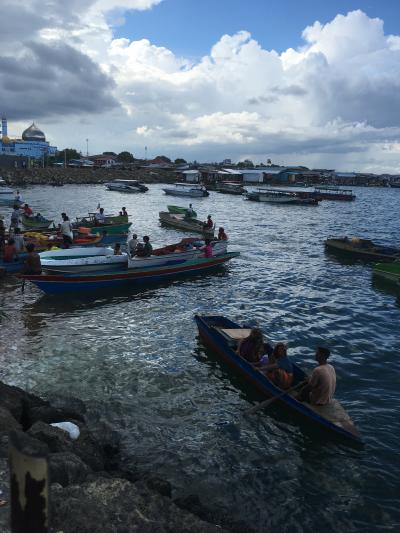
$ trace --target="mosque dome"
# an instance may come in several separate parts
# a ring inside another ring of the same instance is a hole
[[[46,140],[45,137],[44,133],[39,129],[37,127],[34,122],[32,125],[22,132],[22,139],[25,141],[40,141],[44,142]]]

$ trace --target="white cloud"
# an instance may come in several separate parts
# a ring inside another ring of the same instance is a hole
[[[82,68],[88,60],[85,84],[80,85],[81,72],[76,71],[76,99],[83,103],[74,110],[74,103],[68,100],[72,116],[65,121],[45,104],[49,133],[60,146],[73,144],[69,135],[77,130],[77,121],[90,116],[80,145],[84,149],[84,138],[91,136],[92,151],[128,149],[140,153],[145,142],[155,154],[164,152],[173,157],[220,159],[227,157],[237,159],[245,154],[258,160],[272,157],[284,162],[295,162],[333,167],[348,164],[361,169],[397,171],[398,142],[400,137],[400,36],[385,35],[382,20],[370,18],[360,10],[337,16],[327,24],[315,22],[303,31],[304,45],[296,49],[290,48],[280,54],[273,50],[266,50],[246,31],[222,36],[209,53],[195,63],[147,40],[113,39],[112,20],[119,20],[127,9],[148,9],[157,6],[161,0],[87,0],[80,4],[80,17],[60,2],[53,2],[45,14],[37,17],[39,0],[26,1],[15,27],[7,30],[9,38],[0,52],[0,71],[10,49],[16,50],[15,42],[26,43],[26,39],[61,53],[60,41],[76,51],[75,62]],[[89,98],[98,99],[99,107],[92,103],[92,115],[84,113],[90,81],[88,73],[96,80],[96,91]],[[67,71],[71,86],[74,73],[67,65],[61,64],[61,80]],[[44,59],[50,52],[23,44],[20,50],[41,50]],[[54,94],[47,94],[49,103],[54,102]]]

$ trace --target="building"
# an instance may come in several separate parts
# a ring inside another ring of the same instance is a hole
[[[19,157],[25,157],[29,159],[40,160],[47,156],[55,155],[57,148],[50,145],[46,140],[44,133],[33,123],[28,128],[23,131],[21,138],[10,138],[8,135],[8,130],[7,119],[4,115],[1,120],[0,155],[5,155]]]

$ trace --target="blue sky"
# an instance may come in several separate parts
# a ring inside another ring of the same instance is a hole
[[[131,11],[124,14],[125,24],[114,28],[114,37],[125,37],[131,40],[148,39],[155,45],[167,47],[176,54],[196,58],[200,57],[208,53],[212,45],[218,41],[222,34],[233,34],[240,30],[247,30],[266,49],[274,49],[280,52],[290,47],[296,47],[302,44],[301,34],[305,27],[318,20],[323,24],[329,22],[338,14],[345,14],[352,10],[361,9],[371,18],[378,17],[384,20],[386,34],[397,33],[400,25],[400,0],[219,0],[163,0],[160,4],[147,11]],[[115,13],[109,19],[115,18]]]

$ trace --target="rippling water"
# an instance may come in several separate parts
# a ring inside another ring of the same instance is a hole
[[[197,492],[205,503],[218,506],[260,531],[304,532],[315,531],[392,531],[400,529],[399,492],[399,409],[400,300],[395,291],[371,281],[371,266],[337,259],[325,253],[322,241],[330,235],[357,235],[400,246],[399,225],[400,189],[356,189],[357,199],[354,203],[324,202],[318,207],[284,207],[248,202],[239,197],[210,193],[210,197],[192,202],[201,219],[210,213],[218,224],[224,226],[231,240],[231,249],[243,254],[217,274],[160,285],[141,290],[86,297],[48,297],[30,285],[22,295],[19,281],[10,277],[1,282],[0,302],[2,311],[0,347],[1,379],[41,394],[56,392],[72,394],[103,410],[106,418],[121,431],[127,452],[134,454],[140,465],[152,469],[175,485],[179,494]],[[269,341],[289,340],[289,354],[306,368],[312,368],[314,348],[321,343],[331,348],[338,377],[337,395],[360,429],[367,446],[358,452],[312,435],[285,411],[275,406],[248,418],[240,415],[257,398],[231,372],[202,348],[192,316],[196,313],[224,314],[236,321],[261,326]],[[95,209],[99,201],[111,213],[126,205],[136,234],[149,234],[155,246],[178,241],[184,234],[158,226],[158,213],[169,203],[187,205],[184,199],[165,197],[160,185],[151,185],[148,194],[130,195],[105,191],[102,186],[31,187],[23,191],[24,196],[40,213],[58,218],[63,210],[73,217]],[[11,211],[0,207],[0,213],[9,215]]]

